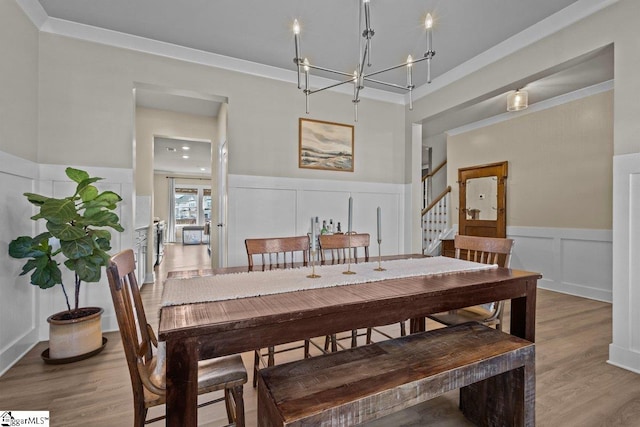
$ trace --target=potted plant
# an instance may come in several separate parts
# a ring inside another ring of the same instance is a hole
[[[21,235],[9,244],[9,256],[27,260],[20,275],[31,272],[30,283],[44,289],[60,285],[65,297],[67,310],[54,314],[47,319],[50,325],[50,338],[48,356],[49,360],[72,361],[97,353],[103,346],[101,323],[102,307],[79,307],[79,295],[82,282],[99,282],[103,268],[108,263],[111,238],[110,228],[120,232],[124,231],[117,214],[113,212],[122,198],[112,191],[100,191],[92,184],[103,178],[91,177],[85,171],[68,167],[65,174],[78,185],[71,196],[59,199],[32,193],[24,193],[28,201],[39,208],[39,212],[30,218],[35,221],[45,220],[46,231],[33,237]],[[74,272],[74,306],[71,306],[57,259],[62,259],[65,267]]]

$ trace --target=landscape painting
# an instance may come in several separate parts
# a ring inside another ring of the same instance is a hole
[[[305,168],[354,172],[354,127],[350,125],[314,120],[299,118],[299,168]]]

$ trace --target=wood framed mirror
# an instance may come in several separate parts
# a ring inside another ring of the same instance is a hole
[[[504,161],[485,165],[475,166],[458,169],[459,199],[459,234],[466,235],[488,237],[506,237],[506,180],[508,172],[508,162]]]

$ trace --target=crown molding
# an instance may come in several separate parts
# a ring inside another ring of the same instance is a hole
[[[32,22],[39,31],[42,26],[46,21],[49,17],[40,3],[36,0],[15,0],[16,2],[22,9],[27,16]]]

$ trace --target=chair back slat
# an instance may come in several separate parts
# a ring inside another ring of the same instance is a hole
[[[370,234],[366,233],[354,233],[350,234],[324,234],[319,236],[321,264],[337,264],[346,263],[349,256],[349,248],[351,248],[351,261],[357,263],[358,252],[358,248],[362,248],[364,252],[364,258],[365,262],[369,261]]]
[[[261,260],[261,266],[262,270],[286,268],[292,268],[296,262],[301,262],[305,266],[308,264],[310,243],[308,235],[290,237],[245,239],[245,243],[248,259],[248,267],[249,271],[254,270],[256,258]]]
[[[512,250],[514,242],[513,239],[484,237],[460,235],[456,235],[454,240],[455,252],[455,257],[485,264],[496,264],[507,269],[510,265]]]

